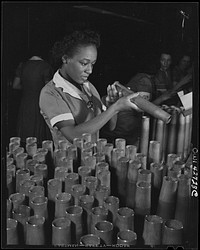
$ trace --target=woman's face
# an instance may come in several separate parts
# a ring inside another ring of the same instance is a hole
[[[183,57],[180,62],[180,64],[179,64],[181,69],[186,70],[190,65],[190,57],[188,56],[183,56]]]
[[[91,73],[92,73],[93,67],[97,59],[97,51],[96,47],[92,45],[87,45],[89,46],[84,46],[80,47],[74,55],[73,57],[67,59],[67,62],[64,64],[63,65],[64,72],[68,74],[73,80],[80,84],[83,84],[88,78]]]
[[[161,68],[164,70],[166,70],[170,67],[171,63],[171,55],[167,54],[161,54],[160,62],[161,64]]]

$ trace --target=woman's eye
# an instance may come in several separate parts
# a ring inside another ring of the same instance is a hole
[[[88,64],[86,63],[81,63],[83,62],[79,63],[83,66],[86,66]]]

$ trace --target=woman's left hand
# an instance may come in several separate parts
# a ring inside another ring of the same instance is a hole
[[[111,85],[108,85],[107,90],[106,103],[107,101],[108,105],[110,105],[115,102],[124,95],[122,93],[121,91],[117,91],[116,87],[115,86],[115,85],[117,81],[115,82]]]

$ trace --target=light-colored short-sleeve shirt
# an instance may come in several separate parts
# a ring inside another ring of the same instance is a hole
[[[55,148],[58,148],[58,140],[67,140],[58,129],[56,126],[56,123],[61,121],[68,120],[73,120],[76,125],[83,123],[93,118],[102,112],[105,108],[102,103],[99,95],[95,87],[88,81],[85,82],[84,85],[85,94],[80,90],[68,81],[63,78],[57,71],[54,75],[53,79],[49,83],[45,85],[41,91],[40,95],[39,106],[40,104],[41,113],[50,129],[54,142]],[[98,133],[94,134],[96,135],[92,135],[94,142],[98,137]],[[88,101],[91,101],[93,104],[93,110],[88,105]]]

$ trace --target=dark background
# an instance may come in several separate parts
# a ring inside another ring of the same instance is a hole
[[[1,152],[3,156],[2,164],[5,164],[5,150],[11,136],[16,136],[16,125],[19,105],[21,96],[20,91],[12,90],[11,86],[14,76],[16,68],[21,61],[27,59],[27,54],[29,49],[36,47],[49,59],[48,53],[55,41],[62,39],[63,36],[74,28],[87,27],[94,28],[100,32],[101,36],[101,46],[99,50],[98,59],[93,72],[89,79],[96,87],[101,95],[105,95],[107,85],[112,84],[114,80],[119,80],[122,84],[126,84],[130,77],[137,73],[145,57],[149,55],[153,58],[159,67],[159,53],[164,48],[170,49],[172,54],[173,64],[175,64],[180,53],[183,50],[189,51],[192,55],[194,63],[195,74],[194,78],[193,115],[193,135],[192,140],[194,148],[198,148],[199,128],[199,13],[199,6],[198,2],[178,2],[174,3],[162,2],[157,3],[145,2],[89,2],[83,1],[79,2],[73,1],[57,2],[24,2],[13,2],[5,1],[1,3],[1,50],[2,54],[1,81]],[[196,209],[191,224],[191,241],[196,247],[197,235],[197,217],[198,209]],[[182,9],[190,18],[186,19],[184,29],[182,29],[183,16],[179,13]],[[2,183],[6,180],[2,176]]]
[[[163,47],[171,50],[174,65],[176,62],[179,54],[183,49],[189,51],[192,55],[198,69],[198,3],[182,2],[175,3],[159,2],[160,3],[142,2],[90,2],[83,1],[81,2],[71,1],[59,2],[36,2],[10,2],[6,1],[1,4],[2,14],[2,94],[3,125],[5,125],[5,133],[3,132],[6,142],[11,136],[15,136],[15,131],[18,108],[20,100],[20,91],[13,91],[11,85],[16,68],[20,62],[26,59],[28,50],[35,47],[42,50],[48,60],[48,53],[55,41],[62,39],[63,36],[74,28],[87,27],[96,29],[101,35],[101,44],[98,55],[98,59],[93,72],[89,79],[96,87],[101,95],[105,95],[107,85],[112,84],[115,80],[119,80],[122,84],[126,84],[131,77],[138,72],[140,65],[145,57],[149,55],[154,59],[159,67],[159,54]],[[185,25],[183,30],[181,25],[183,17],[180,13],[182,9],[190,18],[185,20]]]

